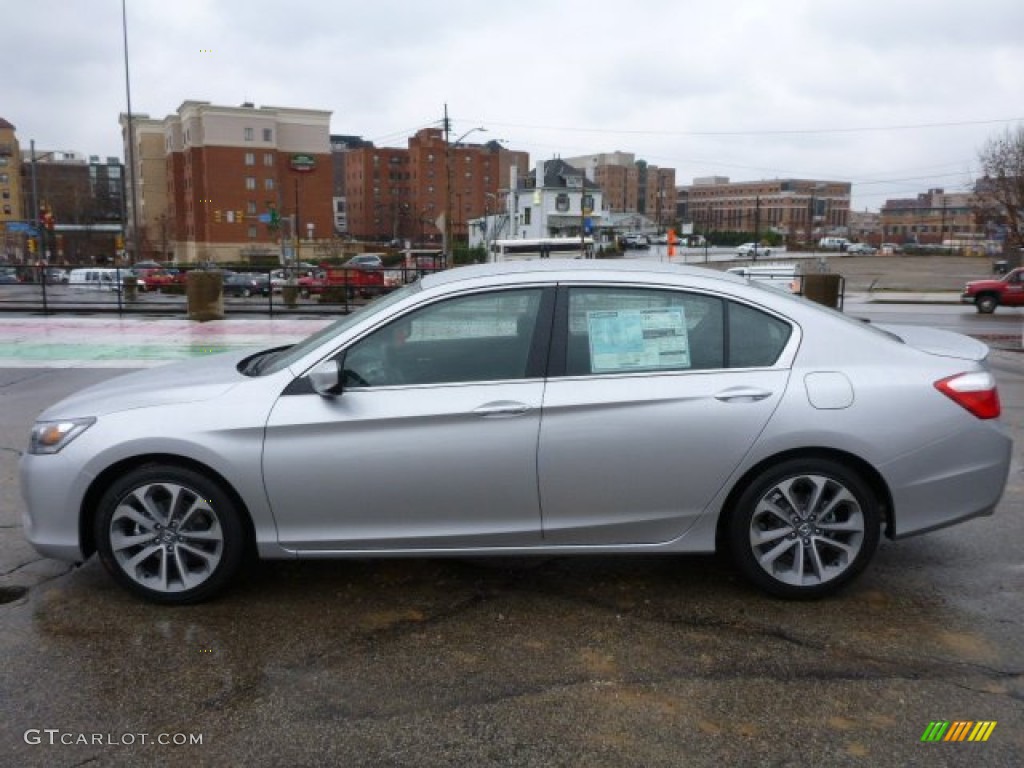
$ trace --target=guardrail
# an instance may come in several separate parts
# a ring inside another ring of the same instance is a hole
[[[107,268],[72,268],[76,271],[87,269],[108,278],[85,283],[80,273],[74,276],[80,282],[71,282],[71,269],[20,267],[0,267],[0,312],[55,314],[112,313],[127,314],[182,315],[187,314],[186,269],[156,279],[138,278],[131,270]],[[266,277],[269,290],[225,284],[223,305],[225,314],[267,314],[271,315],[316,314],[346,314],[370,300],[436,269],[400,267],[382,268],[384,286],[364,286],[360,279],[363,269],[334,267],[335,283],[297,284],[294,300],[286,302],[282,284],[270,283],[270,275],[279,269],[249,268],[243,273]]]

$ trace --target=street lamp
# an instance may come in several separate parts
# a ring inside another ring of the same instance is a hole
[[[48,261],[46,257],[45,239],[42,228],[40,227],[39,210],[39,204],[37,188],[37,174],[36,167],[37,161],[45,159],[54,155],[55,151],[47,152],[37,156],[35,152],[35,143],[33,138],[30,142],[30,167],[32,202],[32,217],[33,227],[39,240],[40,254],[41,259]]]
[[[465,138],[475,132],[486,132],[487,128],[480,126],[472,128],[461,135],[453,142],[448,141],[448,134],[450,127],[450,121],[447,114],[447,105],[445,105],[444,125],[446,146],[445,160],[446,170],[446,184],[445,211],[443,239],[443,250],[446,256],[452,252],[452,175],[451,152],[452,148],[459,145]]]

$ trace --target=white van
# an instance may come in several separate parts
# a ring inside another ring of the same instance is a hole
[[[69,287],[88,288],[102,290],[120,290],[122,278],[132,275],[130,271],[125,269],[89,267],[71,270],[68,281]]]
[[[787,290],[793,293],[800,293],[802,285],[802,277],[800,268],[797,264],[789,263],[770,263],[730,268],[727,272],[762,284],[766,284],[782,290]]]
[[[851,242],[848,239],[843,237],[822,237],[819,242],[819,247],[824,249],[833,250],[846,251]]]

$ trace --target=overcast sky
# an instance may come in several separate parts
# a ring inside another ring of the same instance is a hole
[[[471,140],[501,139],[537,160],[619,150],[677,171],[677,184],[689,184],[695,176],[724,175],[735,181],[785,177],[850,180],[856,209],[877,210],[887,198],[912,196],[931,187],[965,189],[976,176],[978,148],[988,139],[1024,121],[1024,2],[1017,0],[637,0],[613,3],[606,0],[187,0],[126,0],[132,108],[161,119],[187,100],[330,109],[332,133],[361,135],[381,146],[406,146],[406,138],[422,126],[439,125],[447,102],[455,137],[479,125],[488,129]],[[6,0],[4,55],[14,76],[0,89],[0,116],[14,124],[23,148],[34,138],[38,150],[63,149],[98,155],[122,155],[117,114],[126,110],[121,0]]]

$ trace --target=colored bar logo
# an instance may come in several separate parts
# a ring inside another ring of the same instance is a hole
[[[965,741],[976,742],[983,742],[988,740],[997,725],[997,721],[931,721],[920,738],[921,742],[961,742]]]

